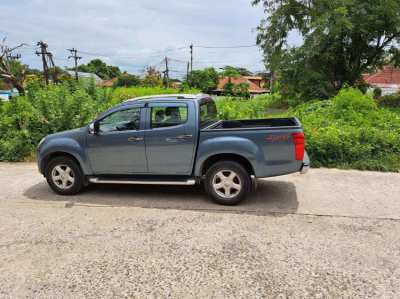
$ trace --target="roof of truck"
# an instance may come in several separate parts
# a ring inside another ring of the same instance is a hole
[[[158,100],[167,99],[176,99],[181,100],[179,99],[190,100],[194,100],[194,101],[209,97],[208,95],[204,94],[163,94],[159,95],[155,95],[138,97],[126,100],[122,103],[130,103],[138,101],[145,101],[145,102]]]

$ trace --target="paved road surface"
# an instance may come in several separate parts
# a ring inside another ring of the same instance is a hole
[[[51,192],[33,164],[27,163],[10,164],[0,163],[0,297],[178,297],[294,297],[372,297],[399,298],[400,292],[400,174],[314,169],[306,175],[297,174],[260,181],[258,191],[236,208],[213,205],[198,187],[108,186],[93,186],[76,197],[60,197]]]

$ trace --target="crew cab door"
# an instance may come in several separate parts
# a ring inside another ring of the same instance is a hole
[[[148,170],[150,174],[163,175],[190,175],[192,171],[195,148],[197,137],[196,116],[193,102],[149,102],[147,110],[147,126],[145,132],[146,151],[148,164]]]
[[[144,133],[142,129],[143,123],[141,121],[144,111],[142,107],[123,107],[111,112],[99,120],[99,132],[96,134],[88,134],[87,139],[87,151],[91,166],[93,170],[94,174],[139,174],[147,172],[146,154],[145,150]]]

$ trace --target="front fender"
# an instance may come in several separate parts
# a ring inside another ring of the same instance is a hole
[[[206,160],[212,156],[220,154],[234,154],[239,155],[247,159],[250,163],[256,172],[257,166],[257,161],[264,161],[264,154],[262,150],[254,142],[249,139],[241,137],[233,136],[226,137],[224,136],[218,137],[208,138],[204,140],[200,140],[197,156],[195,168],[194,172],[195,176],[201,176],[202,165]]]
[[[46,141],[40,146],[38,154],[38,164],[40,172],[44,174],[44,163],[47,157],[52,154],[57,153],[63,153],[68,154],[74,157],[79,163],[84,174],[88,175],[92,173],[91,167],[87,157],[85,149],[75,139],[69,138],[57,138]]]

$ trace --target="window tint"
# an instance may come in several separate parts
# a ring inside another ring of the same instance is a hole
[[[151,112],[151,127],[156,128],[174,126],[185,123],[188,117],[188,110],[187,106],[171,106],[167,107],[152,107]]]
[[[115,112],[101,120],[99,123],[100,132],[126,131],[129,130],[138,130],[140,127],[140,108],[133,108],[131,109],[123,110]]]
[[[200,123],[201,127],[205,127],[209,124],[218,120],[217,109],[214,101],[211,101],[213,100],[202,103],[200,106]]]

